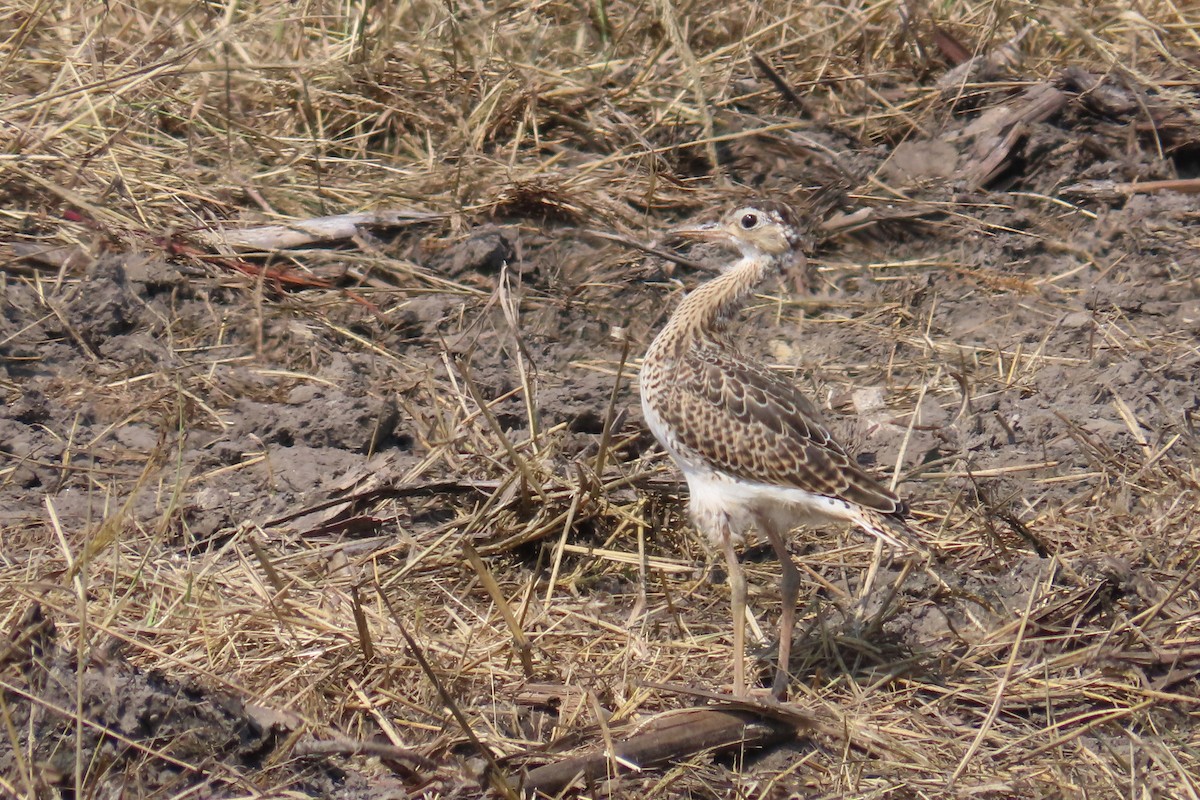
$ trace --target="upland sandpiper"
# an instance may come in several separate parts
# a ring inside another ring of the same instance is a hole
[[[677,237],[724,242],[739,250],[742,256],[722,270],[721,274],[688,294],[649,347],[640,374],[641,403],[648,426],[687,478],[693,525],[724,553],[728,565],[734,633],[734,694],[745,695],[745,623],[746,581],[735,550],[753,527],[768,539],[782,566],[780,637],[773,695],[785,697],[800,577],[787,549],[786,538],[796,526],[851,522],[898,551],[923,549],[903,521],[907,507],[895,494],[862,469],[820,422],[815,406],[789,381],[737,352],[726,332],[729,321],[753,290],[766,278],[788,264],[802,261],[801,236],[790,209],[772,201],[738,208],[719,223],[673,231]]]

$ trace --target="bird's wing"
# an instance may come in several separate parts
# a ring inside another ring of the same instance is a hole
[[[897,496],[860,467],[822,425],[816,407],[789,382],[754,364],[743,361],[718,348],[692,348],[683,356],[661,403],[655,405],[682,445],[723,471],[748,480],[797,488],[820,495],[837,498],[886,515],[904,516],[906,507]]]

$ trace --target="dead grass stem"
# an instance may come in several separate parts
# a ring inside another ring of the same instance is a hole
[[[1057,351],[1043,338],[1002,342],[910,318],[917,301],[835,292],[856,274],[910,288],[916,275],[951,275],[965,298],[1013,297],[1012,311],[1061,321],[1082,273],[1124,269],[1119,258],[1059,238],[1056,214],[1093,221],[1102,216],[1057,196],[1057,183],[990,198],[930,198],[842,155],[936,136],[951,122],[1079,65],[1134,97],[1147,150],[1168,161],[1196,118],[1197,9],[1172,2],[941,3],[910,17],[911,3],[589,1],[353,3],[23,3],[0,8],[0,264],[7,284],[40,298],[36,322],[0,332],[9,367],[0,388],[13,399],[42,355],[7,348],[51,326],[89,358],[88,373],[48,377],[46,402],[68,409],[118,409],[111,425],[78,440],[68,431],[56,456],[10,453],[0,483],[53,461],[70,498],[47,486],[25,520],[0,529],[0,625],[20,647],[0,651],[0,762],[13,764],[0,793],[40,798],[57,768],[79,797],[99,795],[103,782],[157,763],[200,775],[208,762],[129,737],[85,702],[85,677],[124,658],[141,670],[292,714],[289,743],[376,739],[438,768],[407,784],[415,791],[464,797],[482,781],[462,749],[467,741],[511,797],[520,768],[625,735],[638,720],[690,703],[654,684],[717,688],[727,681],[729,628],[722,585],[713,585],[660,457],[630,457],[639,435],[625,428],[617,390],[600,394],[603,437],[593,452],[568,451],[571,425],[544,422],[538,394],[556,379],[536,368],[552,320],[579,309],[626,329],[626,349],[571,358],[568,370],[615,380],[630,373],[639,341],[663,314],[665,288],[651,305],[627,292],[643,255],[577,234],[587,228],[646,243],[673,221],[711,213],[753,186],[802,202],[824,181],[853,206],[910,209],[947,238],[943,250],[906,257],[825,250],[815,274],[825,295],[777,302],[781,323],[844,330],[864,343],[861,360],[807,364],[822,382],[851,388],[861,376],[886,381],[900,407],[979,408],[1031,387],[1039,370],[1089,365],[1094,353]],[[842,796],[1198,797],[1200,743],[1195,694],[1200,646],[1200,584],[1193,547],[1200,502],[1194,434],[1153,429],[1150,406],[1109,385],[1118,433],[1063,419],[1080,456],[979,467],[970,452],[894,474],[920,491],[919,516],[965,573],[1002,561],[1020,592],[983,602],[968,578],[943,638],[909,653],[894,630],[869,641],[840,626],[832,610],[873,561],[869,545],[798,542],[812,585],[797,702],[829,722],[787,756],[737,768],[697,756],[688,767],[608,785],[619,796]],[[345,504],[292,505],[194,537],[188,512],[221,499],[217,485],[284,498],[292,490],[269,445],[218,461],[187,460],[184,441],[201,436],[218,450],[239,402],[277,401],[298,387],[339,383],[320,368],[346,353],[378,359],[418,455],[400,464],[363,458],[362,474],[329,476]],[[168,265],[200,294],[193,317],[164,320],[153,369],[125,367],[94,346],[71,301],[92,279],[63,253],[92,266],[117,252]],[[225,229],[394,210],[413,212],[396,244],[359,229],[353,251],[308,247],[264,258],[228,251]],[[440,274],[425,265],[469,241],[483,223],[502,224],[541,260],[553,281]],[[1182,332],[1139,331],[1121,307],[1101,308],[1090,323],[1097,349],[1195,366],[1195,345]],[[933,22],[979,55],[1023,32],[1018,69],[938,87],[929,76],[949,68],[931,36]],[[1042,243],[1080,261],[1037,279],[974,260],[969,248],[1000,234]],[[53,662],[24,636],[33,609],[49,618],[77,667],[71,704],[23,678],[28,664]],[[37,763],[21,720],[51,719],[74,731],[69,762]],[[404,334],[409,307],[426,298],[448,299],[437,338]],[[472,373],[472,354],[504,351],[516,379]],[[1029,526],[1059,554],[1048,566],[1032,556],[1007,516]],[[107,738],[136,752],[123,760],[93,761],[84,743]],[[751,586],[773,586],[776,565],[750,560]],[[365,774],[396,774],[384,759],[344,756]],[[137,423],[161,433],[152,445],[117,437]],[[448,487],[431,497],[397,491],[422,484]],[[1079,484],[1066,502],[1048,502],[1049,491]],[[280,756],[262,779],[285,784]],[[1034,202],[1044,216],[1005,214]],[[913,600],[932,618],[938,602]]]

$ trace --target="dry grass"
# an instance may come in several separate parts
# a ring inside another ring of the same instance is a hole
[[[419,2],[409,3],[22,3],[0,12],[0,262],[8,283],[34,292],[39,323],[61,331],[30,352],[14,345],[26,331],[0,329],[10,406],[35,384],[61,427],[60,484],[31,489],[0,535],[0,624],[20,645],[1,654],[0,755],[10,752],[0,792],[33,799],[72,786],[78,796],[107,796],[170,750],[183,762],[175,790],[201,779],[214,796],[284,790],[308,767],[294,748],[308,738],[381,741],[428,757],[404,785],[446,795],[475,793],[479,748],[503,758],[556,741],[592,748],[655,713],[693,702],[646,683],[718,688],[729,680],[728,597],[689,536],[668,463],[612,411],[625,405],[639,347],[661,320],[667,290],[637,252],[585,237],[589,228],[648,243],[670,221],[709,212],[752,185],[806,203],[828,184],[838,207],[938,205],[934,244],[892,260],[867,239],[827,242],[812,277],[821,301],[775,295],[761,302],[786,329],[837,330],[864,355],[852,360],[800,349],[826,395],[869,382],[887,383],[889,407],[910,411],[923,397],[955,414],[968,396],[974,414],[1001,419],[1001,398],[1032,393],[1038,370],[1094,364],[1094,352],[1060,353],[1045,345],[1060,317],[1086,294],[1071,270],[1030,278],[1006,264],[982,270],[972,251],[1013,224],[1014,195],[929,196],[888,183],[880,166],[898,143],[934,136],[1019,87],[1080,65],[1194,121],[1198,13],[1181,3],[940,4],[918,14],[903,3]],[[1079,458],[977,463],[965,456],[903,469],[922,526],[937,537],[961,579],[953,598],[910,576],[898,616],[878,638],[859,639],[830,607],[849,601],[876,554],[855,537],[799,539],[815,596],[802,612],[795,702],[837,729],[743,766],[704,758],[614,785],[618,796],[1200,797],[1196,529],[1200,500],[1195,434],[1147,420],[1154,409],[1115,390],[1109,403],[1118,433],[1064,418],[1060,437]],[[152,736],[131,756],[106,761],[89,753],[76,729],[120,726],[84,703],[50,708],[51,689],[31,678],[22,638],[37,603],[76,663],[128,662],[189,686],[289,712],[277,745],[246,778]],[[339,353],[370,359],[373,396],[398,397],[412,453],[379,455],[355,474],[330,473],[325,490],[364,493],[358,504],[289,520],[313,498],[291,491],[268,446],[223,465],[188,461],[188,437],[233,435],[239,399],[276,403],[297,387],[337,384],[324,369]],[[136,369],[104,355],[70,311],[90,286],[78,262],[126,251],[173,264],[208,311],[163,322],[158,368]],[[199,244],[213,228],[396,207],[445,215],[387,240],[243,261]],[[1194,337],[1105,307],[1094,322],[1095,348],[1185,372],[1197,362]],[[510,225],[546,279],[443,274],[430,266],[488,220]],[[562,380],[539,370],[539,359],[622,388],[595,410],[612,431],[583,449],[566,423],[544,423],[538,390]],[[982,295],[1046,340],[1006,339],[1004,322],[975,335],[939,330],[919,276],[955,274],[966,301]],[[1045,176],[1021,219],[1031,239],[1118,280],[1122,259],[1072,250],[1074,217],[1053,200],[1064,176]],[[958,41],[989,53],[1029,23],[1017,66],[946,88],[932,21]],[[283,498],[205,538],[189,530],[189,513],[217,489]],[[1126,140],[1167,178],[1182,137],[1165,130]],[[435,332],[415,343],[395,332],[431,297],[447,309]],[[65,734],[52,758],[29,745],[30,705]],[[1150,248],[1195,246],[1186,226],[1140,231]],[[804,105],[799,113],[751,63],[754,52],[785,77]],[[337,762],[373,776],[391,775],[394,763],[355,755]],[[1184,293],[1198,275],[1178,263],[1153,278]],[[90,367],[38,375],[69,344]],[[626,325],[632,348],[574,332]],[[751,562],[751,586],[773,587],[775,564]],[[768,635],[775,596],[765,589],[752,602]],[[1022,524],[1056,555],[1037,560],[1017,532]],[[114,434],[139,424],[159,439],[139,446]],[[408,632],[440,681],[448,703],[403,638]],[[560,339],[574,348],[568,360],[538,355]],[[479,372],[482,351],[509,372]],[[21,463],[0,466],[10,491]],[[31,267],[30,246],[50,254]]]

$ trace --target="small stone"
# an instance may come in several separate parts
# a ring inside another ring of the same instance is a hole
[[[1066,314],[1061,323],[1064,328],[1073,329],[1082,329],[1094,324],[1094,317],[1090,312],[1084,311],[1077,311]]]

